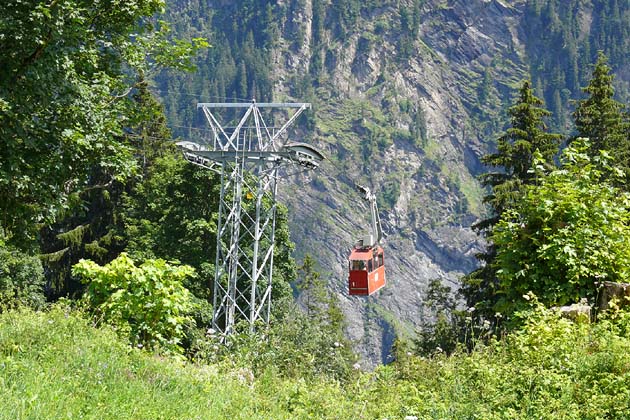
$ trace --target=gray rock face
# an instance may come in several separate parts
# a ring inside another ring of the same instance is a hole
[[[280,189],[281,198],[290,208],[291,226],[298,256],[309,253],[319,262],[321,272],[330,278],[330,288],[337,293],[348,322],[347,333],[368,366],[388,361],[390,346],[396,337],[411,337],[419,321],[427,315],[423,303],[426,286],[431,279],[440,279],[456,290],[460,276],[476,268],[475,254],[482,250],[482,243],[469,226],[483,214],[482,191],[475,177],[482,169],[479,158],[488,151],[489,137],[474,122],[474,114],[479,111],[478,94],[485,72],[492,72],[490,92],[496,99],[508,99],[515,81],[525,75],[524,54],[517,23],[523,1],[508,2],[475,0],[442,2],[436,0],[424,2],[412,52],[408,57],[400,58],[399,11],[393,2],[358,20],[360,24],[345,41],[336,40],[329,29],[324,38],[328,71],[321,75],[314,105],[317,122],[312,142],[330,158],[317,172],[285,181]],[[368,232],[369,217],[365,203],[353,189],[353,181],[368,184],[387,201],[381,202],[381,217],[384,224],[387,286],[371,297],[354,297],[347,294],[347,259],[352,243]],[[289,81],[294,74],[309,71],[312,40],[308,38],[298,52],[288,49],[289,42],[281,43],[277,51],[279,90],[275,97],[290,95]],[[298,19],[308,37],[311,32],[312,5],[306,0]],[[390,138],[368,156],[361,152],[379,129],[382,136]],[[419,140],[417,114],[422,112],[426,133]],[[483,111],[499,112],[490,105]]]
[[[630,284],[626,283],[617,283],[605,281],[600,284],[600,292],[598,304],[599,311],[604,311],[610,309],[612,304],[618,307],[627,307],[630,303]]]

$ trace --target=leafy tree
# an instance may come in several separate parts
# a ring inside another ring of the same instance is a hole
[[[40,248],[46,268],[46,276],[50,286],[47,293],[49,298],[78,293],[82,287],[80,283],[70,275],[72,266],[83,258],[89,258],[101,264],[109,262],[124,249],[127,239],[120,231],[123,209],[123,196],[134,189],[158,157],[163,155],[173,148],[170,131],[166,126],[166,122],[161,106],[149,91],[147,82],[140,79],[132,97],[137,106],[126,116],[128,120],[126,135],[136,163],[135,175],[123,181],[114,179],[108,174],[98,168],[93,170],[85,188],[75,195],[79,205],[67,209],[56,222],[44,227],[40,232]]]
[[[630,279],[630,235],[629,218],[630,195],[613,185],[614,179],[606,179],[605,174],[621,179],[622,171],[610,165],[609,155],[603,151],[595,158],[589,156],[592,147],[585,139],[578,139],[562,152],[562,167],[544,174],[545,159],[539,153],[536,157],[533,171],[537,176],[537,183],[527,186],[515,204],[503,213],[490,238],[498,252],[493,265],[499,279],[498,294],[500,298],[495,307],[496,311],[511,313],[524,303],[523,296],[531,291],[546,305],[561,305],[576,302],[581,298],[595,298],[597,291],[597,282],[603,280],[625,282]]]
[[[127,335],[132,345],[140,345],[150,348],[162,348],[170,351],[181,352],[180,342],[183,336],[184,324],[191,321],[188,315],[191,304],[188,290],[182,284],[184,278],[194,275],[194,269],[188,265],[177,266],[160,259],[154,260],[147,260],[138,267],[124,252],[107,265],[101,266],[89,260],[82,260],[74,266],[73,273],[87,283],[86,301],[99,317],[119,329],[122,334]]]
[[[503,212],[512,207],[522,192],[524,186],[534,183],[534,174],[529,171],[533,161],[534,154],[537,150],[546,166],[552,168],[554,157],[557,153],[560,141],[560,135],[547,132],[544,118],[549,116],[550,112],[543,108],[543,101],[534,95],[529,81],[523,81],[517,101],[508,111],[511,118],[511,127],[498,139],[497,152],[486,156],[481,160],[486,164],[499,170],[482,175],[481,180],[483,185],[490,188],[490,192],[483,200],[490,205],[491,216],[475,225],[474,229],[492,239],[492,233]],[[477,308],[476,315],[489,317],[494,314],[493,309],[496,299],[497,278],[493,263],[497,252],[497,247],[491,240],[487,250],[478,257],[486,264],[464,278],[462,292],[469,306]]]
[[[4,142],[0,152],[0,222],[7,232],[11,242],[25,248],[34,246],[34,239],[41,226],[58,220],[67,210],[81,204],[81,199],[77,195],[86,190],[94,174],[108,181],[123,182],[136,172],[136,165],[126,132],[129,114],[139,105],[128,96],[139,77],[161,66],[190,67],[189,56],[197,43],[167,42],[167,26],[152,24],[146,20],[165,6],[163,0],[130,0],[122,7],[119,3],[78,0],[28,1],[7,1],[0,17],[0,134]]]
[[[623,113],[624,105],[614,99],[613,75],[610,68],[607,64],[607,57],[600,51],[597,61],[593,70],[592,77],[589,84],[582,90],[589,96],[577,102],[577,106],[574,115],[576,128],[578,132],[578,137],[590,138],[590,157],[598,156],[600,150],[608,150],[615,158],[617,164],[630,174],[630,144],[625,130]]]
[[[122,229],[119,234],[127,239],[126,250],[132,257],[140,259],[153,258],[176,259],[197,269],[201,277],[209,281],[214,270],[208,263],[214,259],[216,243],[216,223],[220,185],[215,174],[211,171],[193,165],[184,160],[178,152],[171,150],[155,160],[147,169],[144,177],[133,190],[125,194],[121,213]],[[210,297],[205,292],[201,296]]]

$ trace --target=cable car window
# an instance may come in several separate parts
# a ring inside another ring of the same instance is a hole
[[[373,265],[373,260],[371,259],[369,260],[368,261],[368,271],[372,272],[374,268]]]
[[[366,270],[366,268],[365,261],[361,260],[352,260],[351,263],[351,270]]]
[[[378,267],[383,266],[384,264],[383,252],[382,254],[381,252],[378,256]]]

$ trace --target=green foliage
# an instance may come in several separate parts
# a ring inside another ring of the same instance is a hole
[[[122,221],[124,226],[122,234],[128,239],[126,250],[135,258],[151,258],[176,259],[194,267],[203,275],[209,275],[212,267],[203,267],[214,257],[216,244],[216,223],[220,186],[216,174],[187,162],[179,153],[172,151],[157,158],[147,170],[145,176],[138,184],[134,190],[126,194],[123,201]]]
[[[409,6],[401,4],[399,11],[400,18],[398,43],[397,47],[399,60],[405,60],[410,58],[414,52],[414,44],[418,37],[420,23],[422,0],[413,0],[411,9]]]
[[[3,146],[0,150],[0,213],[4,215],[1,224],[11,235],[11,242],[23,248],[32,247],[36,233],[43,224],[57,220],[68,210],[80,204],[78,194],[84,191],[95,173],[111,182],[125,182],[137,169],[125,130],[129,115],[137,105],[129,95],[138,77],[166,64],[174,65],[191,53],[197,44],[175,43],[174,48],[167,51],[167,28],[158,28],[143,20],[160,11],[164,3],[160,0],[130,0],[124,4],[75,0],[43,2],[36,0],[6,2],[0,21],[0,96],[3,105],[0,114],[0,135],[3,139]]]
[[[73,267],[73,274],[80,277],[88,285],[85,299],[90,308],[106,322],[116,327],[122,334],[127,335],[131,344],[152,348],[160,348],[177,352],[181,351],[180,342],[182,338],[184,324],[191,321],[188,314],[191,308],[189,291],[181,285],[184,278],[194,275],[194,270],[188,266],[176,266],[161,260],[147,260],[138,267],[126,253],[122,253],[107,265],[101,266],[89,260],[82,260]]]
[[[350,344],[344,335],[345,322],[343,313],[339,305],[337,296],[327,288],[327,282],[315,268],[315,260],[307,253],[298,269],[295,285],[298,296],[297,301],[300,305],[296,305],[291,298],[287,297],[276,302],[276,316],[268,333],[269,338],[263,346],[266,351],[261,352],[262,358],[256,361],[261,366],[266,366],[268,362],[273,362],[282,373],[296,376],[313,374],[331,376],[337,379],[347,379],[351,371],[351,366],[356,360]]]
[[[526,186],[536,182],[535,175],[530,169],[536,152],[542,161],[541,166],[554,167],[553,160],[558,151],[560,140],[560,135],[548,133],[544,121],[550,114],[543,106],[542,100],[535,96],[528,80],[524,81],[520,89],[517,101],[508,111],[511,118],[511,127],[498,139],[497,152],[482,157],[483,163],[498,169],[495,171],[486,173],[481,176],[482,184],[492,190],[483,200],[490,206],[491,216],[472,227],[487,237],[491,237],[497,223],[504,212],[514,206]],[[463,278],[462,292],[468,306],[476,308],[475,316],[480,322],[482,318],[491,319],[494,315],[494,306],[497,300],[497,280],[494,262],[498,247],[491,241],[485,252],[477,257],[486,264]]]
[[[451,293],[451,288],[447,286],[442,285],[440,279],[434,279],[429,282],[425,302],[427,308],[431,313],[433,319],[430,322],[422,318],[415,343],[415,347],[419,355],[426,356],[443,352],[450,354],[455,351],[460,340],[461,324],[461,317],[457,312],[457,302]]]
[[[194,74],[166,71],[157,74],[155,78],[160,95],[163,99],[168,119],[174,127],[174,135],[193,140],[199,138],[201,131],[187,129],[188,127],[205,125],[202,116],[195,113],[195,102],[218,102],[249,101],[254,98],[260,102],[272,102],[273,82],[273,66],[271,50],[276,47],[279,40],[281,22],[288,30],[296,32],[291,39],[300,46],[305,38],[298,33],[299,25],[292,23],[296,16],[291,5],[278,4],[270,0],[247,0],[225,4],[219,7],[211,3],[195,3],[194,8],[185,0],[176,0],[167,3],[166,18],[173,27],[178,37],[185,39],[208,37],[213,47],[197,56],[194,61],[197,70]]]
[[[44,227],[40,232],[40,248],[45,264],[47,281],[50,285],[50,297],[79,295],[83,286],[70,275],[72,266],[82,258],[89,258],[100,264],[107,263],[123,250],[128,240],[121,228],[125,215],[124,196],[134,190],[145,177],[157,158],[166,154],[173,153],[170,130],[168,130],[161,106],[149,91],[147,81],[140,80],[132,97],[135,104],[134,109],[127,114],[127,125],[126,129],[129,145],[133,148],[137,171],[135,176],[122,182],[111,179],[110,174],[98,169],[92,172],[86,188],[76,196],[77,205],[65,211],[57,221]]]
[[[211,300],[211,287],[214,276],[214,260],[216,253],[216,235],[220,190],[220,181],[214,172],[191,164],[184,160],[179,153],[164,153],[147,169],[145,177],[134,190],[125,195],[121,215],[123,227],[121,235],[128,239],[126,251],[136,259],[157,258],[180,261],[196,269],[198,277],[186,279],[185,285],[198,299],[199,304]],[[290,293],[288,283],[295,278],[295,263],[291,256],[293,245],[289,236],[286,207],[278,206],[276,215],[274,265],[274,299]],[[251,193],[245,192],[243,206],[248,218],[253,216],[256,204]],[[247,249],[246,241],[251,240],[251,235],[242,234],[242,248]],[[262,204],[267,210],[271,203],[265,198]]]
[[[325,280],[321,276],[319,272],[315,271],[315,261],[310,254],[306,254],[302,264],[298,269],[298,276],[295,282],[295,286],[302,302],[305,306],[307,318],[321,318],[324,309],[322,306],[328,297],[329,293],[326,288]]]
[[[238,333],[227,338],[212,333],[205,339],[198,339],[193,350],[200,361],[207,362],[226,361],[241,368],[252,369],[253,374],[257,376],[271,368],[283,377],[298,378],[314,377],[348,381],[352,375],[352,364],[357,361],[350,344],[344,336],[344,317],[335,295],[326,288],[326,282],[319,272],[315,271],[315,261],[308,253],[298,270],[295,286],[298,296],[297,301],[291,296],[285,296],[275,300],[270,326],[260,325],[255,333],[251,334],[246,323],[237,326]],[[221,344],[224,339],[227,345]]]
[[[602,280],[624,282],[630,281],[630,234],[628,208],[630,204],[630,195],[621,191],[603,178],[603,173],[621,174],[620,170],[611,167],[607,153],[603,152],[598,158],[591,159],[588,155],[590,145],[585,140],[577,140],[562,153],[562,167],[545,174],[543,169],[544,161],[539,155],[535,160],[533,173],[537,176],[537,183],[526,188],[523,194],[513,207],[505,211],[490,238],[497,248],[495,267],[500,281],[499,294],[501,298],[496,307],[497,311],[510,313],[523,302],[523,295],[531,290],[546,305],[562,305],[575,302],[584,297],[594,299],[597,292],[596,282]]]
[[[227,346],[220,344],[221,337],[212,334],[203,342],[198,342],[196,352],[198,361],[206,363],[228,363],[233,367],[249,369],[254,376],[259,376],[270,370],[284,378],[330,380],[345,382],[351,381],[354,374],[353,365],[357,359],[341,329],[328,319],[317,318],[304,312],[300,307],[287,300],[274,304],[282,307],[281,314],[273,318],[269,328],[262,327],[255,333],[244,332],[235,334],[228,339]],[[337,312],[341,319],[341,311]]]
[[[27,306],[35,308],[42,308],[45,302],[44,289],[45,282],[43,270],[41,262],[38,257],[26,254],[14,248],[5,245],[0,230],[0,310],[20,306]]]
[[[379,195],[377,196],[377,200],[379,207],[386,210],[389,209],[393,209],[397,202],[400,196],[400,191],[401,183],[399,178],[400,174],[395,173],[386,177],[380,184],[381,189]]]
[[[279,374],[272,364],[255,371],[233,358],[217,364],[187,364],[128,348],[110,330],[94,329],[89,321],[61,306],[49,312],[9,311],[0,315],[0,419],[81,417],[89,419],[169,419],[173,418],[298,419],[403,418],[414,415],[420,419],[580,419],[627,418],[630,377],[630,314],[621,312],[602,319],[596,324],[574,323],[537,304],[521,314],[525,322],[520,330],[468,353],[455,352],[452,356],[438,355],[432,358],[406,357],[372,372],[356,372],[351,381],[338,382],[329,377],[308,373],[294,377]],[[294,366],[308,358],[306,348],[302,359],[290,359],[285,362]]]
[[[170,419],[223,419],[286,418],[286,409],[281,401],[288,398],[295,387],[274,377],[258,378],[265,392],[259,395],[252,393],[253,389],[239,372],[222,370],[216,365],[199,366],[133,349],[108,328],[95,329],[91,320],[60,305],[48,312],[14,311],[0,315],[0,394],[0,419],[49,419],[73,418],[118,420],[125,419],[165,420]]]
[[[585,83],[589,75],[589,64],[595,61],[598,51],[602,51],[610,57],[615,70],[623,74],[623,69],[627,68],[630,62],[627,52],[630,45],[630,28],[627,23],[630,18],[630,5],[627,1],[609,0],[574,0],[559,2],[555,0],[528,0],[523,14],[523,26],[527,39],[526,48],[531,61],[531,76],[536,86],[540,88],[538,92],[551,106],[554,113],[554,128],[566,132],[568,127],[562,121],[569,113],[571,101],[581,97],[580,85]],[[619,87],[623,87],[620,98],[624,101],[628,99],[628,79],[619,82]]]
[[[559,152],[560,135],[547,133],[544,118],[550,115],[550,112],[544,109],[542,100],[535,96],[528,81],[523,81],[516,104],[510,108],[508,112],[511,118],[510,128],[497,141],[497,152],[483,157],[483,163],[492,167],[500,169],[500,172],[493,172],[482,175],[482,185],[492,187],[492,193],[486,197],[484,201],[490,204],[495,216],[500,215],[505,208],[509,208],[511,201],[522,185],[531,184],[533,176],[529,171],[532,164],[534,152],[538,151],[548,166],[552,165],[554,156]],[[490,227],[494,218],[487,222],[478,224],[479,228]]]

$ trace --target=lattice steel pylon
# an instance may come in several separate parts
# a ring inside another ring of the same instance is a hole
[[[202,110],[211,128],[212,136],[212,151],[184,141],[185,157],[193,163],[216,170],[220,173],[221,183],[217,229],[217,239],[213,295],[213,328],[227,336],[233,332],[235,324],[241,320],[246,320],[252,332],[259,320],[268,325],[271,308],[271,296],[274,258],[278,179],[292,167],[300,170],[317,168],[324,156],[314,148],[304,143],[281,141],[287,133],[287,129],[303,111],[311,106],[307,103],[252,103],[200,103],[196,107]],[[289,109],[289,115],[286,122],[279,127],[270,127],[266,123],[260,108]],[[234,127],[222,127],[217,109],[226,112],[226,108],[236,108],[236,112],[245,111]]]

